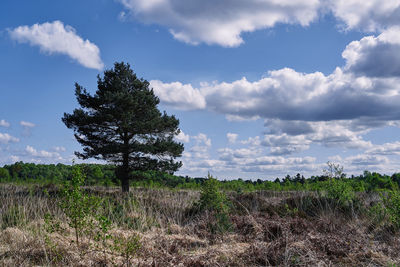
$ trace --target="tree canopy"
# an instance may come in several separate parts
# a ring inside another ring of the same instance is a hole
[[[97,85],[98,89],[92,97],[85,88],[75,83],[75,94],[81,107],[74,110],[72,114],[64,113],[62,120],[68,128],[73,129],[75,138],[83,147],[83,152],[74,152],[81,159],[93,158],[107,161],[116,165],[116,175],[121,181],[123,191],[129,191],[129,180],[133,171],[156,170],[172,173],[182,166],[181,161],[175,162],[175,158],[181,156],[184,148],[182,143],[176,142],[173,137],[180,133],[179,121],[174,115],[168,116],[165,111],[161,113],[157,106],[160,101],[149,86],[149,82],[136,76],[129,64],[121,63],[114,63],[114,68],[105,71],[103,77],[98,75]]]

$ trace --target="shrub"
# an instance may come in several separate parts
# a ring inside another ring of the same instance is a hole
[[[73,169],[71,181],[65,185],[62,191],[62,199],[60,205],[67,218],[68,223],[70,227],[74,228],[75,232],[75,239],[78,246],[79,244],[79,240],[84,230],[90,230],[93,225],[93,216],[95,215],[100,203],[100,199],[89,195],[84,191],[82,187],[84,183],[84,177],[79,167],[80,166],[75,165]]]
[[[374,228],[375,228],[381,225],[386,221],[387,217],[387,211],[382,202],[378,202],[373,205],[367,210],[367,214],[372,224],[370,225]]]
[[[332,179],[331,178],[327,188],[327,197],[335,201],[342,206],[348,206],[348,205],[353,203],[355,199],[355,194],[352,187],[346,182],[342,180]]]
[[[199,201],[195,203],[195,207],[204,212],[209,212],[216,221],[209,221],[208,226],[209,230],[213,233],[220,233],[231,230],[232,226],[229,215],[230,209],[230,204],[225,194],[219,191],[218,184],[219,186],[219,182],[209,174],[207,178],[203,184],[201,189],[201,193]]]
[[[124,257],[126,266],[130,267],[130,261],[138,252],[142,246],[141,241],[141,239],[139,235],[134,233],[134,234],[129,235],[127,236],[123,235],[117,236],[114,237],[114,249]]]
[[[385,209],[389,217],[390,223],[394,226],[396,230],[400,230],[400,192],[398,191],[388,191],[386,195],[381,195]]]

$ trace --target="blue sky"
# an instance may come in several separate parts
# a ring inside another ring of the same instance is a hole
[[[343,165],[347,174],[358,174],[366,170],[390,174],[399,171],[400,133],[400,7],[399,1],[323,0],[294,1],[258,0],[237,1],[225,0],[212,1],[134,0],[39,1],[5,0],[0,5],[0,91],[1,95],[0,116],[0,166],[18,161],[41,163],[72,163],[73,152],[81,149],[61,120],[64,112],[71,112],[77,105],[74,93],[74,81],[79,83],[93,93],[96,89],[96,76],[112,66],[115,61],[127,61],[139,76],[148,80],[161,100],[160,108],[179,117],[182,133],[176,138],[186,145],[182,159],[184,165],[178,174],[203,177],[209,172],[220,178],[233,178],[270,179],[300,172],[306,176],[321,174],[328,160]]]

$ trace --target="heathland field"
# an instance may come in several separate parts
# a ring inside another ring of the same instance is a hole
[[[228,266],[397,266],[400,262],[400,194],[397,189],[355,191],[346,178],[327,177],[326,186],[316,190],[282,190],[237,188],[233,190],[224,189],[223,183],[210,176],[193,189],[179,189],[175,187],[133,186],[129,193],[121,193],[118,186],[85,186],[85,179],[80,169],[77,165],[72,171],[72,175],[67,183],[16,183],[4,182],[0,184],[0,265],[5,266]]]

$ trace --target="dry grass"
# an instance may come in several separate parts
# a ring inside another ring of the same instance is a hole
[[[100,196],[105,200],[101,211],[113,221],[112,236],[126,237],[135,234],[140,235],[142,247],[130,261],[131,266],[396,266],[400,264],[400,244],[399,235],[382,226],[373,227],[364,210],[376,199],[376,195],[361,195],[360,207],[342,208],[317,195],[305,192],[257,192],[245,194],[229,194],[233,207],[231,218],[234,231],[224,234],[211,234],[207,229],[207,224],[212,218],[207,214],[194,214],[190,212],[193,202],[199,198],[199,193],[195,191],[187,191],[159,190],[133,188],[129,197],[121,195],[117,189],[88,188],[89,192]],[[74,232],[65,224],[61,224],[65,232],[48,234],[44,230],[43,218],[46,213],[51,213],[61,222],[65,221],[64,215],[57,205],[58,197],[56,187],[26,187],[0,184],[0,266],[125,266],[124,257],[111,248],[111,240],[108,247],[99,246],[93,239],[85,238],[79,248],[74,242]]]

